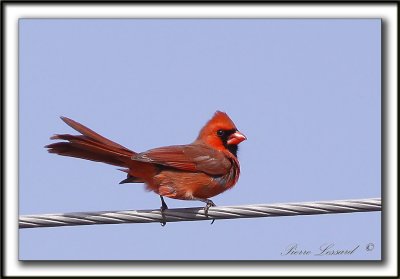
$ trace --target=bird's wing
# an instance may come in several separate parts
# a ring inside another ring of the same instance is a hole
[[[133,160],[138,161],[152,163],[175,168],[181,170],[194,172],[198,171],[206,173],[210,175],[224,175],[230,170],[232,162],[221,152],[213,149],[205,145],[193,144],[189,145],[180,145],[163,147],[152,149],[142,153],[137,154],[132,157]]]

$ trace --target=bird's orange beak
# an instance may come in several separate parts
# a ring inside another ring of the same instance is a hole
[[[247,140],[247,137],[243,134],[238,131],[237,131],[231,135],[228,139],[227,143],[230,145],[236,145],[240,143],[245,140]]]

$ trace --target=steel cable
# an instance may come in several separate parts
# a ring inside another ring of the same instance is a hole
[[[372,198],[368,199],[339,200],[297,203],[288,203],[266,204],[235,206],[226,206],[210,207],[207,217],[203,208],[185,208],[169,209],[165,210],[163,216],[160,210],[137,210],[115,211],[87,212],[66,213],[56,214],[30,215],[20,216],[19,221],[19,228],[33,228],[86,225],[111,224],[136,223],[167,222],[193,221],[219,219],[253,218],[262,217],[272,217],[304,215],[347,213],[377,211],[381,211],[381,198]]]

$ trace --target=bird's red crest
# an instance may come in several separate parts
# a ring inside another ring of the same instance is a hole
[[[234,129],[236,128],[235,124],[233,122],[230,118],[225,112],[218,111],[217,110],[212,118],[207,124],[208,125],[210,124],[224,126],[220,128]]]

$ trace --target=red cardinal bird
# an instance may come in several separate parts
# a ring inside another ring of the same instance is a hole
[[[239,162],[237,158],[238,144],[247,138],[238,131],[235,125],[226,113],[217,111],[201,130],[198,137],[193,143],[186,145],[179,145],[156,148],[141,153],[137,153],[98,134],[79,123],[65,117],[60,117],[64,122],[77,131],[82,135],[74,135],[64,134],[54,135],[51,139],[66,140],[45,146],[49,152],[65,156],[75,157],[109,164],[117,166],[124,167],[123,171],[127,173],[127,178],[119,183],[146,183],[147,189],[159,194],[162,202],[162,211],[168,208],[163,197],[185,200],[198,200],[206,203],[205,211],[207,215],[209,207],[216,205],[209,199],[233,187],[238,180],[240,172]]]

